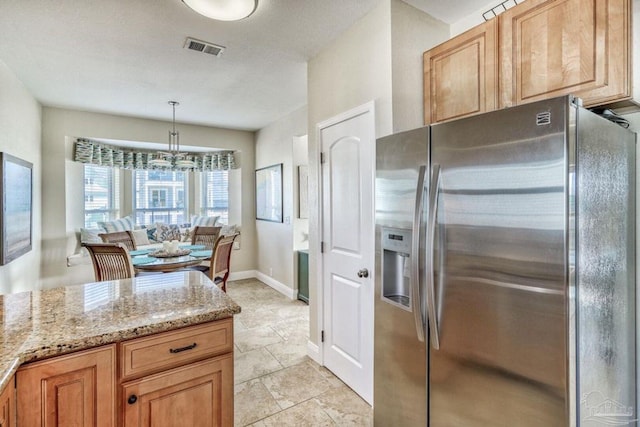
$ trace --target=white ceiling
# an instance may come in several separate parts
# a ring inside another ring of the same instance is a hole
[[[306,62],[376,5],[379,0],[260,0],[257,11],[247,19],[235,22],[215,21],[198,15],[178,0],[0,0],[0,57],[43,105],[165,120],[171,120],[171,109],[166,101],[177,100],[176,121],[181,122],[251,130],[256,130],[301,107],[306,104]],[[438,0],[404,0],[449,24],[485,5],[487,0],[442,1]],[[225,46],[226,50],[220,58],[182,49],[187,36]]]

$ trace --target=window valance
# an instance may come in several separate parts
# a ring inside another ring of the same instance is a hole
[[[161,169],[162,170],[184,170],[207,171],[236,169],[234,151],[221,151],[202,153],[184,153],[187,158],[195,162],[196,167],[187,169],[176,166],[173,161],[171,168],[160,168],[148,165],[148,162],[153,159],[158,155],[157,151],[130,149],[108,145],[86,139],[77,139],[74,148],[74,160],[83,163],[128,169],[145,170]]]

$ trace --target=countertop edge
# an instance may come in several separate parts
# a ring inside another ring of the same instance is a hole
[[[111,344],[187,327],[230,318],[242,311],[239,305],[226,309],[216,310],[206,314],[202,314],[145,325],[122,329],[92,336],[80,337],[50,346],[32,345],[36,343],[26,343],[19,350],[9,366],[5,365],[5,369],[0,369],[0,394],[4,391],[19,369],[24,364]]]

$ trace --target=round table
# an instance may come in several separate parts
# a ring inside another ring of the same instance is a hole
[[[200,264],[206,258],[198,258],[188,255],[184,255],[185,256],[156,258],[151,262],[136,264],[134,262],[134,268],[139,271],[171,272],[180,269]]]

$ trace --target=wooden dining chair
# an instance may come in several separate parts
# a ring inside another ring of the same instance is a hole
[[[238,235],[238,233],[227,236],[220,236],[215,243],[212,255],[208,274],[212,281],[218,285],[226,293],[226,285],[230,270],[230,259],[234,241]]]
[[[121,243],[84,243],[83,246],[87,248],[92,260],[96,281],[114,280],[132,278],[136,275],[131,258],[127,248]]]
[[[192,245],[204,245],[208,249],[213,249],[214,245],[220,234],[222,227],[208,226],[194,226],[191,242]]]
[[[98,235],[104,243],[120,243],[124,244],[129,251],[138,249],[134,239],[132,231],[127,230],[127,231],[107,233],[103,233]]]

